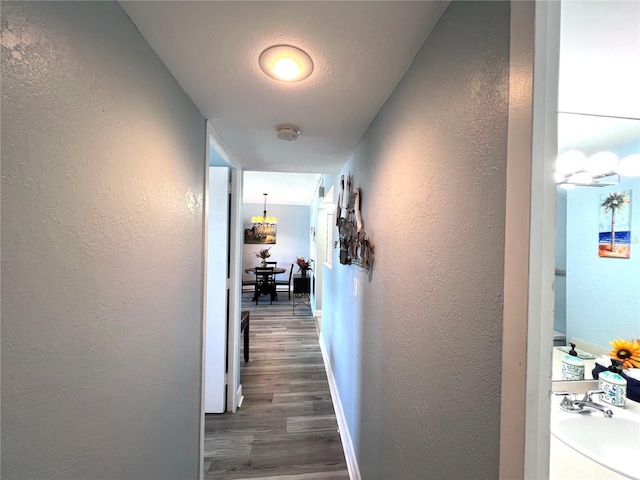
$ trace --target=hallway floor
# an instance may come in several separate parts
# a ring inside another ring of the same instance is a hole
[[[279,293],[280,300],[270,305],[267,297],[261,297],[259,305],[252,302],[250,293],[243,295],[242,309],[250,311],[250,358],[247,364],[241,354],[241,382],[243,386],[244,402],[236,414],[207,414],[205,422],[205,471],[207,480],[246,479],[286,479],[349,480],[348,474],[319,344],[315,321],[312,316],[301,314],[311,312],[307,306],[296,307],[296,316],[292,315],[292,304],[285,293]]]

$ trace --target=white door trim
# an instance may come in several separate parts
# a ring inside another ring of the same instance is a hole
[[[241,277],[243,232],[241,211],[242,205],[242,173],[241,166],[233,156],[229,153],[221,139],[211,124],[207,120],[207,153],[212,147],[229,167],[231,171],[231,199],[230,222],[230,241],[229,246],[230,254],[229,287],[229,326],[227,350],[228,354],[228,368],[227,411],[236,413],[239,403],[238,393],[240,390],[240,325],[241,303]]]
[[[510,62],[506,210],[502,374],[500,457],[500,479],[518,478],[531,479],[548,478],[549,454],[549,407],[553,311],[553,295],[555,232],[555,187],[552,174],[552,164],[557,148],[557,100],[559,45],[559,2],[511,2]]]
[[[229,309],[229,317],[230,321],[228,343],[228,365],[229,383],[227,391],[227,411],[236,412],[241,401],[240,364],[240,335],[241,297],[242,291],[241,280],[243,230],[241,213],[242,203],[242,172],[235,168],[231,168],[231,185],[230,236]]]
[[[228,373],[229,383],[227,390],[227,410],[236,411],[239,403],[238,393],[241,389],[239,374],[240,322],[241,294],[240,279],[238,275],[241,265],[242,245],[238,243],[238,236],[241,231],[242,177],[240,164],[229,154],[220,138],[211,125],[209,121],[206,121],[206,135],[203,194],[203,281],[201,359],[201,394],[200,409],[201,413],[200,434],[199,476],[202,480],[204,476],[205,398],[205,371],[204,367],[206,356],[205,346],[206,332],[206,295],[207,289],[206,272],[207,260],[209,200],[208,196],[209,182],[210,148],[214,148],[231,169],[232,197],[230,225],[230,262],[229,307],[230,328],[228,340],[227,352],[233,352],[229,357]]]
[[[533,87],[533,101],[531,217],[531,241],[529,251],[529,292],[527,344],[525,451],[524,478],[530,480],[549,477],[550,419],[550,402],[554,311],[556,184],[553,177],[555,160],[558,152],[557,141],[561,2],[536,1],[535,46]]]
[[[204,480],[204,447],[205,425],[205,415],[204,411],[205,399],[205,373],[206,353],[205,349],[206,329],[207,272],[208,230],[208,207],[209,177],[209,168],[210,158],[208,145],[209,143],[209,136],[207,132],[205,146],[203,195],[202,199],[203,209],[202,227],[203,225],[202,245],[203,253],[202,274],[203,282],[201,306],[201,386],[200,412],[201,416],[200,425],[199,478]],[[208,122],[206,122],[206,129],[208,129]]]

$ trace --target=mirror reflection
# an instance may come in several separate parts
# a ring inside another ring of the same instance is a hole
[[[561,380],[561,360],[569,351],[569,342],[576,344],[576,351],[585,363],[585,379],[590,379],[596,357],[609,354],[612,349],[610,343],[616,339],[637,340],[640,335],[640,120],[565,113],[558,115],[558,156],[560,160],[568,151],[573,158],[572,170],[565,165],[560,165],[561,175],[556,176],[558,187],[556,221],[556,258],[553,380]],[[610,163],[598,168],[594,167],[599,157]],[[571,176],[582,175],[579,182],[569,182]],[[622,160],[627,161],[623,169],[618,168]]]

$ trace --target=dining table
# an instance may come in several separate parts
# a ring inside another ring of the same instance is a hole
[[[276,267],[275,266],[273,270],[275,275],[279,274],[284,273],[286,272],[286,268]],[[255,274],[255,268],[257,267],[248,267],[244,269],[245,273]]]
[[[270,294],[273,300],[277,300],[277,292],[274,290],[270,290],[267,288],[260,288],[259,294]],[[287,269],[280,267],[274,267],[273,270],[274,275],[285,273]],[[248,267],[244,269],[244,273],[254,274],[255,276],[256,271],[256,267]],[[255,293],[251,301],[256,301]]]

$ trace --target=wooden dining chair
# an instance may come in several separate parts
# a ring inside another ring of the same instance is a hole
[[[294,265],[292,262],[289,275],[288,280],[280,280],[276,279],[275,281],[275,285],[276,291],[282,291],[280,292],[287,291],[289,296],[289,300],[291,300],[291,282]],[[278,290],[278,287],[284,287],[286,286],[286,290],[283,288],[280,290]]]
[[[277,268],[277,261],[266,261],[265,263],[267,267],[270,267]]]
[[[272,305],[275,294],[275,283],[274,267],[256,267],[255,270],[256,279],[255,290],[255,300],[257,306],[260,295],[264,293],[268,293],[270,297],[270,302]]]
[[[256,278],[255,275],[251,275],[251,279],[243,276],[242,281],[242,293],[254,293],[255,291]]]

